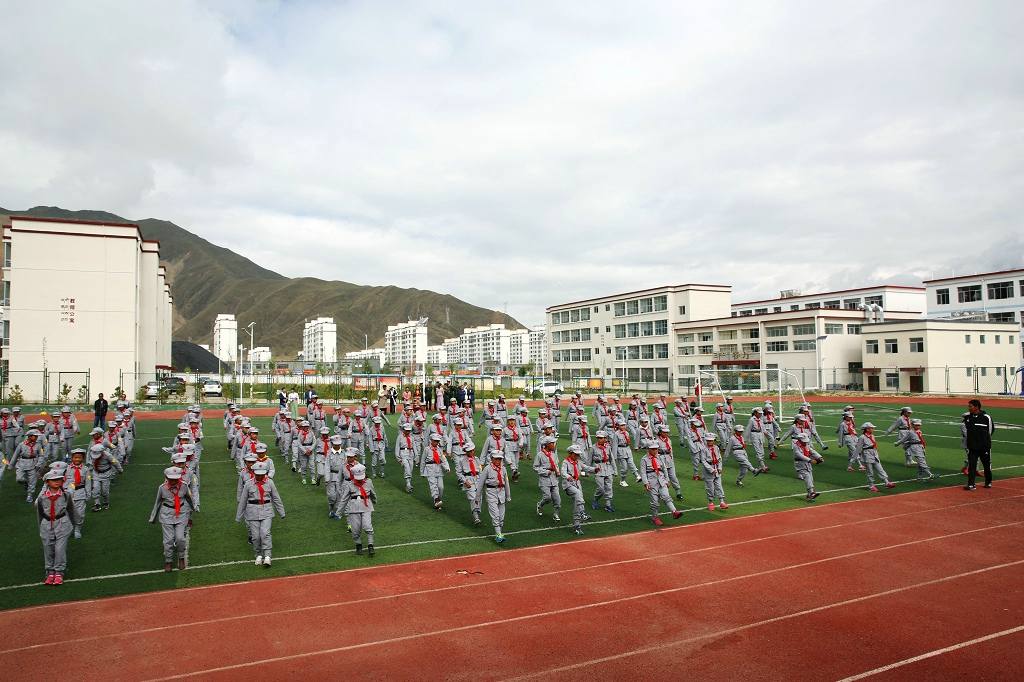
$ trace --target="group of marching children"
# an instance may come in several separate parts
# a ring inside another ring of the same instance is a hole
[[[150,523],[160,523],[162,528],[164,570],[170,572],[176,567],[183,571],[188,565],[190,534],[194,515],[200,510],[200,472],[199,465],[203,450],[203,417],[200,405],[191,405],[177,426],[177,431],[170,446],[161,448],[170,458],[169,466],[163,470],[164,481],[157,488],[154,505],[149,518]]]
[[[3,468],[15,469],[17,482],[22,484],[26,492],[26,501],[34,504],[44,556],[45,585],[62,585],[67,568],[67,546],[70,538],[82,539],[88,501],[92,500],[92,512],[110,509],[110,486],[115,475],[122,473],[131,456],[135,440],[135,420],[132,407],[120,400],[116,406],[116,417],[109,422],[107,431],[97,427],[90,431],[87,447],[75,447],[74,441],[80,430],[77,418],[68,406],[49,414],[50,420],[40,419],[26,426],[20,408],[0,408],[0,430],[3,436]],[[36,494],[36,485],[41,481],[41,490]]]

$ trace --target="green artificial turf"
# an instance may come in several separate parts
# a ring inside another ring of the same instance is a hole
[[[324,487],[303,486],[270,445],[277,468],[277,481],[288,516],[273,523],[274,565],[268,569],[254,566],[244,526],[234,522],[236,473],[224,450],[224,432],[219,419],[206,419],[202,473],[201,512],[194,519],[189,570],[163,573],[160,526],[146,523],[168,458],[159,448],[169,445],[175,431],[175,420],[139,421],[135,454],[125,473],[113,484],[111,510],[87,514],[83,540],[70,540],[67,582],[61,587],[42,586],[42,553],[34,512],[9,470],[0,485],[0,608],[366,566],[572,540],[571,509],[563,495],[562,524],[552,523],[549,506],[541,519],[533,510],[538,497],[535,475],[526,461],[520,481],[514,485],[506,520],[507,543],[495,546],[485,504],[482,527],[473,527],[466,497],[458,488],[453,474],[446,479],[446,512],[433,511],[424,478],[414,476],[415,494],[404,494],[400,468],[389,451],[386,479],[374,481],[379,495],[374,524],[378,553],[374,559],[354,555],[344,521],[328,520]],[[780,449],[769,473],[751,477],[743,489],[735,486],[736,464],[728,460],[723,480],[730,510],[707,512],[703,483],[690,480],[689,451],[679,445],[672,418],[673,443],[685,500],[679,507],[688,510],[678,522],[666,517],[666,525],[698,523],[727,517],[806,506],[803,484],[795,476],[789,445]],[[962,485],[959,422],[962,407],[910,403],[924,423],[929,462],[935,474],[946,475],[930,484],[912,481],[917,471],[903,466],[903,450],[892,446],[893,437],[878,436],[883,464],[898,487],[878,494],[893,495],[935,486]],[[842,403],[816,405],[815,414],[819,432],[831,447],[815,471],[819,505],[877,495],[867,491],[863,472],[847,473],[845,449],[836,447],[834,434]],[[648,495],[632,480],[629,488],[615,487],[615,513],[587,510],[595,519],[584,528],[589,537],[649,530]],[[1011,426],[997,430],[993,466],[1006,468],[996,472],[996,480],[1024,473],[1024,429]],[[899,406],[857,403],[857,421],[871,420],[883,430],[895,419]],[[1024,411],[996,407],[989,411],[998,422],[1014,425],[1024,422]],[[255,418],[265,438],[271,433],[270,418]],[[588,479],[583,485],[589,503],[595,486]],[[558,446],[562,457],[570,440],[564,434]],[[741,424],[750,404],[737,404]],[[477,443],[481,444],[485,434],[478,428]]]

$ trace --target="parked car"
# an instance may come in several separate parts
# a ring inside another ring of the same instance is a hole
[[[164,388],[164,384],[159,381],[151,381],[146,384],[145,393],[146,398],[158,398],[162,389]]]
[[[179,377],[170,376],[164,379],[164,386],[169,394],[184,394],[186,390],[186,384],[185,380]]]
[[[562,395],[564,392],[564,387],[560,382],[554,381],[544,381],[537,386],[535,390],[539,391],[546,397],[550,397],[556,395]]]
[[[223,393],[223,388],[220,381],[213,379],[205,379],[202,385],[202,396],[213,396],[222,397]]]

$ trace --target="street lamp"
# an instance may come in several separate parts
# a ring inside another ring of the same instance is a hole
[[[823,358],[821,354],[821,346],[824,340],[828,339],[828,335],[821,335],[816,338],[815,348],[816,352],[817,378],[817,388],[820,392],[822,389],[822,366]]]
[[[249,331],[250,339],[250,392],[250,401],[252,398],[252,387],[254,371],[253,363],[254,359],[253,355],[255,346],[254,345],[254,328],[255,322],[252,322],[244,328]]]

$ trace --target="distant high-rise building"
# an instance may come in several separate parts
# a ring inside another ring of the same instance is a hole
[[[319,317],[305,323],[303,333],[303,357],[306,362],[331,364],[337,362],[337,327],[332,317]]]
[[[211,352],[222,361],[235,363],[238,358],[237,321],[233,314],[220,314],[215,317],[213,333],[213,341]]]
[[[406,322],[388,326],[385,335],[386,362],[400,368],[422,365],[428,362],[427,353],[427,340],[428,332],[426,320],[411,320]]]

